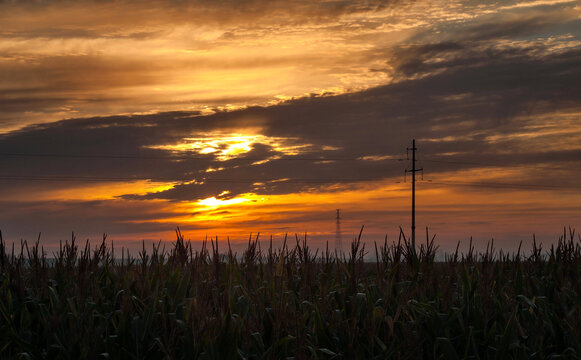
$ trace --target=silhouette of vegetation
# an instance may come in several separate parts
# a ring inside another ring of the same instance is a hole
[[[497,252],[491,242],[485,252],[477,253],[471,244],[467,253],[454,252],[441,262],[435,261],[436,246],[426,231],[426,241],[414,252],[402,231],[397,243],[374,244],[375,262],[364,262],[365,246],[357,237],[346,254],[337,254],[326,248],[320,253],[311,249],[306,238],[285,239],[283,247],[262,249],[257,237],[251,237],[243,254],[234,253],[228,242],[204,241],[198,251],[177,231],[177,242],[167,252],[160,242],[134,257],[123,251],[119,258],[104,236],[100,246],[91,249],[89,242],[80,247],[73,235],[49,260],[38,241],[32,245],[22,240],[19,252],[0,239],[0,359],[105,359],[262,359],[443,358],[447,359],[578,358],[581,347],[581,238],[570,229],[545,253],[535,240],[531,254]]]

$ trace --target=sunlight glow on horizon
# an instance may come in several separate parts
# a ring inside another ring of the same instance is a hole
[[[133,1],[72,1],[0,2],[0,155],[0,205],[0,227],[58,232],[61,227],[130,234],[167,234],[178,225],[198,237],[209,234],[238,236],[257,231],[272,234],[312,232],[318,242],[335,237],[335,209],[342,209],[345,234],[356,233],[362,224],[374,236],[409,228],[410,182],[405,182],[406,148],[413,137],[420,146],[418,166],[425,168],[425,180],[417,183],[418,226],[431,226],[451,244],[462,234],[485,237],[499,233],[517,236],[579,221],[581,198],[577,179],[580,173],[581,116],[579,58],[581,51],[581,6],[570,0],[509,0],[502,2],[424,0],[409,2],[363,0],[333,1]]]

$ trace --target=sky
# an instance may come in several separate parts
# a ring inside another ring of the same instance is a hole
[[[411,161],[405,151],[416,138],[418,166],[416,193],[418,241],[424,242],[426,226],[442,251],[452,251],[460,240],[465,248],[471,236],[478,249],[494,238],[496,248],[511,251],[535,238],[547,245],[557,240],[565,227],[581,226],[581,5],[576,1],[559,0],[471,1],[279,1],[275,0],[91,1],[9,1],[0,1],[0,230],[5,241],[36,240],[40,233],[41,243],[49,252],[75,233],[78,239],[98,242],[104,232],[119,246],[139,248],[142,242],[174,241],[177,226],[192,242],[217,237],[241,248],[251,235],[280,244],[286,233],[292,239],[306,235],[313,247],[334,246],[336,236],[336,209],[341,209],[341,239],[345,248],[364,225],[363,240],[371,250],[373,242],[397,241],[400,226],[410,236],[411,188]]]

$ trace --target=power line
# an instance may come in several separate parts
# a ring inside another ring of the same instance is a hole
[[[552,165],[540,164],[503,164],[487,162],[480,162],[457,160],[439,160],[428,158],[423,158],[418,160],[423,162],[442,163],[448,164],[469,165],[489,166],[496,167],[519,167],[540,168],[538,167],[549,169],[558,170],[562,170],[569,168],[565,166],[560,167]]]
[[[496,188],[503,188],[526,189],[534,190],[573,191],[581,191],[581,187],[573,186],[550,185],[540,184],[522,184],[512,183],[476,182],[467,182],[445,181],[434,181],[429,180],[422,183],[425,184],[446,185],[459,186],[469,186],[473,187]]]
[[[0,180],[29,181],[80,181],[105,182],[109,181],[113,182],[118,181],[158,181],[181,182],[191,182],[195,181],[199,183],[206,182],[220,182],[243,183],[257,183],[261,182],[284,183],[295,182],[306,183],[311,182],[315,183],[336,182],[349,182],[372,181],[380,181],[383,179],[377,178],[296,178],[292,179],[278,178],[197,178],[192,179],[161,177],[104,177],[82,176],[62,176],[58,175],[52,176],[18,175],[0,175]]]
[[[231,160],[244,161],[349,161],[370,161],[374,162],[385,161],[396,161],[400,162],[406,160],[401,158],[384,157],[383,155],[363,155],[356,157],[299,157],[294,155],[277,158],[260,157],[235,157],[224,160],[216,159],[216,154],[201,155],[181,155],[177,156],[173,155],[167,156],[129,155],[124,155],[112,154],[108,155],[102,154],[74,154],[52,153],[17,153],[6,152],[0,153],[0,157],[28,157],[51,158],[90,159],[116,159],[139,160],[194,160],[227,161]],[[568,169],[565,166],[561,167],[544,164],[504,164],[488,162],[482,162],[459,160],[445,160],[430,158],[418,158],[416,161],[448,164],[469,165],[504,167],[516,167],[543,168],[559,170]]]
[[[143,177],[101,177],[79,176],[44,175],[0,175],[0,180],[13,181],[11,180],[18,181],[83,181],[98,182],[133,181],[145,180],[154,181],[167,181],[180,182],[191,181],[191,180],[172,178]]]
[[[179,156],[153,156],[131,155],[122,155],[110,154],[112,155],[96,154],[92,155],[52,153],[6,153],[0,153],[0,156],[9,157],[30,157],[53,158],[68,158],[91,159],[118,159],[141,160],[210,160],[215,161],[217,156],[219,157],[224,155],[209,154],[205,156],[194,155],[190,156],[181,155]],[[275,161],[403,161],[403,159],[397,158],[391,158],[378,155],[362,155],[358,157],[299,157],[295,155],[277,158],[259,157],[235,157],[226,160],[266,161],[264,160]],[[374,156],[379,158],[373,158]]]
[[[83,159],[87,158],[94,159],[137,159],[156,160],[160,159],[177,160],[196,159],[201,160],[205,159],[212,160],[212,158],[208,156],[205,157],[201,156],[191,157],[193,156],[152,156],[130,155],[90,155],[68,154],[46,153],[0,153],[0,156],[9,157],[31,157],[54,158],[79,158]]]
[[[370,161],[374,162],[387,161],[396,161],[400,162],[406,160],[401,158],[384,158],[379,155],[364,155],[357,157],[303,157],[289,156],[278,158],[239,157],[222,160],[218,159],[213,155],[201,156],[197,155],[193,156],[154,156],[132,155],[118,155],[114,154],[110,155],[99,154],[91,155],[52,153],[0,153],[0,157],[27,157],[77,159],[105,159],[138,160],[176,160],[180,161],[187,160],[230,161],[230,160],[243,161],[306,161],[313,162],[336,161]],[[429,158],[417,158],[417,162],[425,162],[449,164],[503,167],[545,168],[543,169],[563,170],[571,168],[564,166],[560,167],[552,165],[542,164],[504,164],[488,162],[482,162],[458,160],[445,160]],[[371,159],[364,159],[369,156]]]
[[[157,177],[106,177],[84,176],[41,175],[40,175],[0,175],[0,181],[51,181],[55,182],[66,181],[109,182],[132,181],[153,181],[180,182],[185,183],[189,182],[206,183],[283,183],[335,183],[375,181],[387,180],[387,178],[298,178],[291,179],[277,178],[197,178]],[[421,182],[422,186],[426,185],[465,186],[491,188],[510,188],[528,190],[573,191],[581,191],[581,187],[575,186],[536,184],[502,183],[488,182],[465,182],[438,180],[436,181],[428,180]],[[401,181],[394,181],[395,185]]]

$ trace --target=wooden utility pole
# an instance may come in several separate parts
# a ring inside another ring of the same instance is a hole
[[[412,175],[412,204],[411,227],[411,240],[412,248],[415,255],[415,184],[416,178],[415,176],[416,172],[423,171],[423,168],[416,169],[416,153],[417,149],[416,146],[415,139],[413,139],[411,148],[407,147],[408,157],[409,155],[409,151],[413,152],[412,153],[412,169],[410,170],[406,169],[406,173],[411,171]]]

